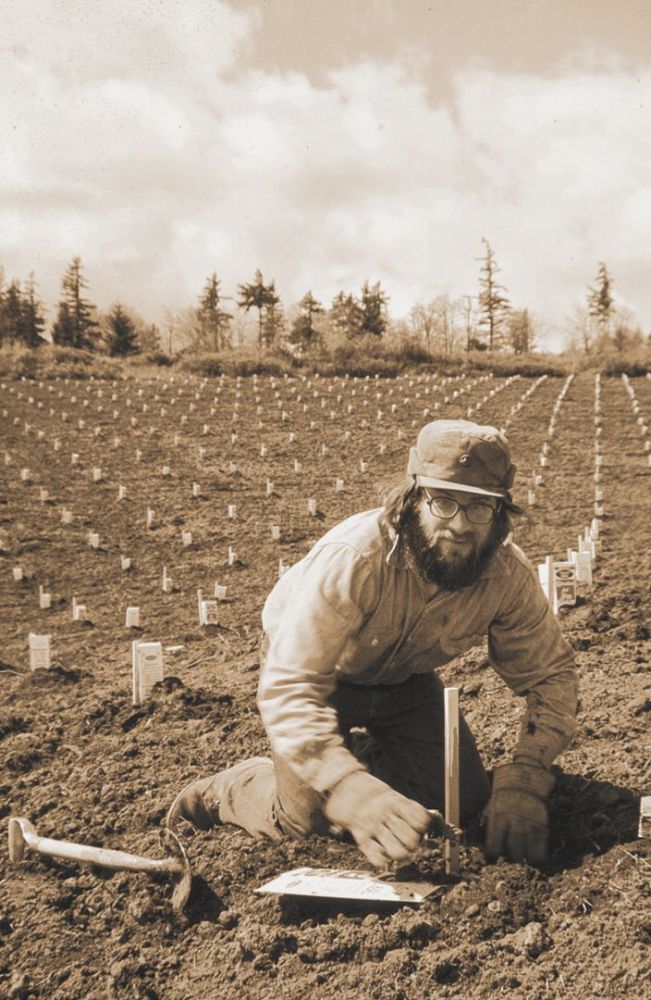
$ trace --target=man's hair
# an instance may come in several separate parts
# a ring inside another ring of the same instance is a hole
[[[379,491],[381,502],[384,507],[387,520],[399,534],[402,527],[407,510],[414,505],[419,497],[424,494],[424,490],[416,484],[412,476],[403,475],[399,478],[381,484]],[[493,524],[495,534],[500,541],[504,541],[515,526],[515,519],[523,514],[523,508],[514,502],[510,492],[506,492],[505,497],[501,499],[498,512]],[[450,484],[450,489],[454,491],[454,484]]]

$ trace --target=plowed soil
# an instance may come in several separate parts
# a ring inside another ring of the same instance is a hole
[[[395,379],[170,379],[0,384],[3,490],[0,512],[0,600],[3,608],[0,659],[0,815],[26,816],[42,835],[162,857],[159,832],[167,807],[182,784],[269,748],[255,706],[260,609],[278,575],[279,561],[294,563],[326,529],[352,513],[378,505],[377,484],[404,469],[408,447],[423,422],[438,415],[463,416],[470,405],[481,422],[506,425],[518,468],[515,495],[525,506],[533,473],[545,477],[515,536],[534,563],[551,553],[560,560],[594,516],[595,375],[578,374],[560,403],[552,439],[547,428],[564,379],[446,379],[430,373]],[[369,906],[254,895],[255,887],[295,866],[365,869],[365,860],[351,844],[325,839],[275,844],[254,841],[233,827],[184,837],[195,879],[186,911],[173,912],[171,879],[87,868],[30,854],[14,865],[0,848],[0,997],[51,1000],[293,998],[513,997],[540,1000],[594,997],[639,1000],[651,996],[651,842],[637,836],[640,794],[651,794],[649,625],[650,471],[643,423],[651,417],[651,379],[621,379],[601,378],[603,516],[593,586],[580,585],[577,605],[559,610],[563,631],[575,649],[582,690],[578,734],[557,762],[558,780],[551,797],[552,851],[545,867],[485,862],[477,829],[468,831],[458,879],[446,878],[438,846],[424,847],[409,872],[437,882],[436,894],[421,907]],[[443,681],[462,686],[462,705],[489,769],[510,759],[522,707],[492,671],[480,646],[447,665]],[[135,637],[164,643],[166,679],[142,707],[131,704],[131,642]],[[196,591],[210,598],[215,582],[228,587],[218,626],[199,627]],[[51,636],[52,669],[29,671],[29,632]],[[140,607],[141,629],[125,628],[126,607]],[[86,606],[87,620],[72,622],[71,598]],[[52,609],[39,609],[39,586],[52,595]],[[163,565],[173,580],[172,593],[161,590]],[[99,549],[87,544],[88,531],[99,533]],[[72,524],[60,520],[63,507],[74,512]],[[550,445],[545,468],[539,458],[545,440]],[[281,540],[272,540],[270,524],[280,525]],[[119,556],[131,557],[131,569],[123,572]]]

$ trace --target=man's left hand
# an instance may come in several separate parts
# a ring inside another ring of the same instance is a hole
[[[549,770],[526,763],[512,763],[495,768],[492,793],[484,814],[486,824],[485,843],[487,856],[493,860],[503,856],[513,861],[525,861],[535,865],[543,862],[547,856],[549,825],[546,800],[555,782],[554,776]]]

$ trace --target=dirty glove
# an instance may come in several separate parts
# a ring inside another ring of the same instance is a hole
[[[390,861],[406,859],[417,850],[423,834],[430,828],[431,817],[424,807],[390,788],[387,784],[365,771],[360,770],[347,775],[335,785],[324,806],[324,814],[329,821],[346,829],[351,833],[360,849],[372,864],[378,867],[385,867]]]
[[[526,861],[532,864],[538,864],[545,860],[548,844],[548,814],[545,802],[555,782],[554,774],[544,768],[524,763],[513,763],[497,767],[494,772],[492,794],[484,813],[486,854],[491,860],[503,855],[513,861]]]

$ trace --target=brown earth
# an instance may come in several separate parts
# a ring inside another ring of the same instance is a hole
[[[515,537],[534,562],[553,552],[560,559],[592,517],[594,493],[594,377],[584,372],[574,380],[560,408],[545,470],[537,462],[563,379],[546,378],[513,415],[509,413],[533,380],[483,380],[453,398],[456,383],[426,376],[388,380],[146,380],[111,383],[0,382],[3,439],[9,457],[0,512],[0,598],[3,609],[0,730],[1,816],[26,815],[43,835],[160,856],[158,834],[167,806],[183,783],[268,748],[255,706],[259,617],[263,600],[277,577],[279,558],[293,563],[327,527],[356,511],[377,505],[377,481],[403,470],[408,444],[438,398],[441,414],[457,416],[486,397],[475,418],[507,427],[517,463],[516,498],[525,502],[531,471],[543,472],[545,481]],[[637,836],[639,796],[651,792],[649,641],[649,467],[641,431],[621,378],[602,378],[604,516],[593,588],[582,587],[576,607],[560,609],[561,626],[576,652],[582,692],[578,734],[558,763],[558,781],[551,798],[552,849],[544,868],[484,861],[476,830],[469,830],[459,880],[445,879],[438,847],[423,848],[414,865],[418,874],[438,882],[436,896],[418,908],[350,905],[254,895],[253,889],[284,870],[304,865],[365,868],[364,859],[352,845],[321,839],[272,846],[229,827],[186,838],[195,878],[189,905],[181,917],[171,910],[169,879],[91,869],[33,856],[14,866],[0,850],[0,997],[60,1000],[107,998],[383,998],[624,998],[651,997],[649,960],[651,845]],[[521,707],[490,668],[481,647],[455,660],[443,671],[444,682],[462,685],[462,705],[489,768],[508,759],[516,738]],[[130,640],[135,636],[183,648],[165,654],[167,678],[146,704],[135,710],[131,702]],[[209,596],[215,581],[229,585],[219,626],[204,630],[197,625],[196,589]],[[29,673],[28,632],[52,636],[53,670]],[[642,415],[651,418],[651,379],[631,379]],[[142,629],[134,633],[123,626],[128,605],[141,607]],[[88,622],[71,622],[71,597],[87,605]],[[52,593],[53,609],[39,611],[38,584]],[[160,590],[163,564],[174,580],[174,593]],[[98,551],[85,542],[89,529],[101,535]],[[75,512],[71,526],[60,523],[63,505]],[[182,548],[181,529],[193,532],[192,548]],[[121,572],[119,554],[132,556],[132,570]],[[237,548],[238,564],[228,568],[228,545]],[[319,502],[316,518],[306,512],[309,496]],[[281,524],[281,541],[271,540],[270,523]],[[24,568],[25,581],[13,582],[12,566]],[[227,519],[227,504],[237,504],[237,519]],[[154,510],[154,527],[146,528],[146,508]],[[116,499],[120,482],[128,488],[127,500]],[[91,480],[94,466],[103,468],[103,481]],[[191,482],[201,484],[201,497],[192,499]]]

